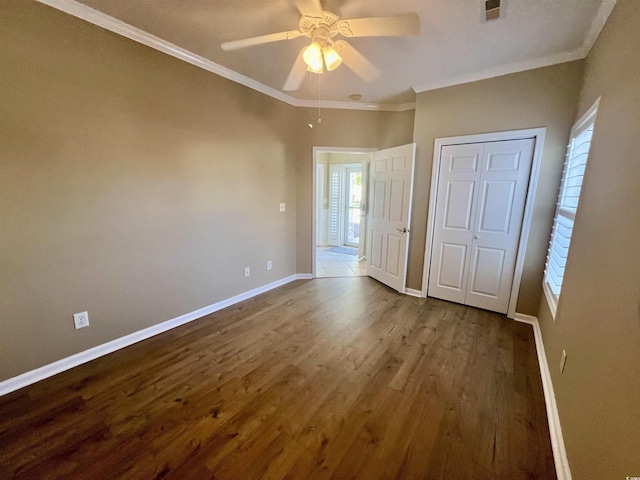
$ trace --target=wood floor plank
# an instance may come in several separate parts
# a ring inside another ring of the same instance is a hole
[[[493,313],[437,300],[403,296],[366,276],[294,282],[0,398],[0,478],[51,479],[285,479],[487,479],[556,479],[532,328]]]

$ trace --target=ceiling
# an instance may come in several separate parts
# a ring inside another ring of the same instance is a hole
[[[332,10],[345,19],[415,12],[420,16],[421,34],[414,37],[366,37],[348,39],[349,43],[372,62],[382,74],[377,80],[367,84],[343,65],[320,76],[311,73],[298,91],[283,92],[282,87],[299,52],[310,40],[304,37],[226,52],[220,48],[222,42],[298,28],[299,13],[293,0],[38,0],[45,3],[142,42],[295,105],[306,105],[320,96],[323,104],[335,102],[335,106],[400,110],[412,107],[418,92],[586,57],[616,0],[502,0],[502,13],[500,19],[486,22],[482,20],[484,0],[333,0]],[[349,100],[350,94],[362,94],[360,102]]]

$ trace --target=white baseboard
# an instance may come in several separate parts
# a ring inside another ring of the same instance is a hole
[[[313,279],[313,274],[311,273],[306,273],[302,274],[297,274],[296,277],[297,280],[308,280]]]
[[[271,283],[237,295],[197,310],[149,327],[78,353],[25,373],[0,382],[0,396],[4,395],[85,363],[159,334],[207,315],[299,279],[306,279],[311,278],[311,274],[298,274],[289,276]]]
[[[529,315],[517,313],[514,314],[513,320],[523,323],[531,324],[532,325],[538,325],[539,329],[539,325],[537,317]],[[538,345],[537,342],[537,338],[536,341],[536,346]]]
[[[546,407],[551,440],[555,466],[558,480],[571,480],[572,478],[565,448],[556,400],[545,351],[540,326],[537,317],[516,313],[513,320],[520,322],[529,324],[533,326],[534,335],[539,365],[542,381]]]
[[[405,294],[412,296],[421,298],[422,296],[422,292],[419,290],[412,289],[408,288],[405,288]]]

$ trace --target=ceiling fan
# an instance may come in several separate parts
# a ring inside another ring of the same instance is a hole
[[[352,37],[400,36],[418,35],[420,31],[419,17],[414,13],[383,17],[376,17],[342,20],[339,15],[323,8],[319,0],[294,0],[301,15],[298,29],[269,34],[221,43],[221,48],[228,51],[268,43],[293,39],[303,36],[311,38],[311,44],[301,50],[283,86],[283,90],[290,91],[299,89],[307,72],[322,73],[325,66],[328,71],[333,70],[343,63],[362,79],[369,82],[375,80],[380,74],[374,65],[344,40],[334,40],[335,36]]]

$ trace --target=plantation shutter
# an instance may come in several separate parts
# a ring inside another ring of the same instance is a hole
[[[339,196],[340,192],[340,165],[330,165],[329,190],[329,234],[328,243],[335,246],[338,245],[339,235],[339,226],[340,222],[339,215],[340,200]]]
[[[554,317],[562,286],[573,228],[593,133],[597,103],[576,125],[573,129],[565,160],[560,190],[545,269],[544,282],[544,289]]]

